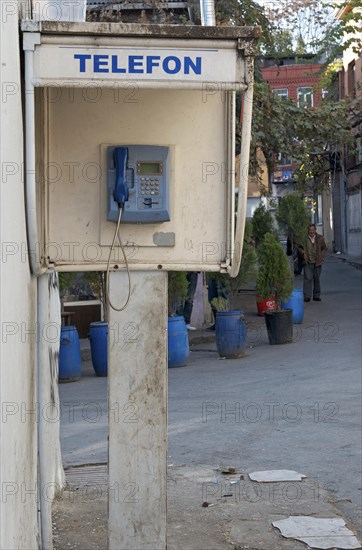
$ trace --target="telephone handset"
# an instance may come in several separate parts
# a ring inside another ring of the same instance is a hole
[[[162,146],[138,145],[121,145],[109,147],[107,151],[108,169],[108,214],[106,219],[117,223],[119,204],[123,204],[122,223],[157,223],[170,221],[169,208],[169,148]]]
[[[113,197],[115,201],[119,207],[123,206],[125,202],[129,200],[129,190],[126,179],[126,172],[128,157],[128,149],[124,147],[117,147],[114,151],[114,159],[116,170],[116,178],[115,185],[113,193]]]

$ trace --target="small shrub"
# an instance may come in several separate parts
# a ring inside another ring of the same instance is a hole
[[[174,316],[178,307],[184,302],[187,296],[187,292],[188,286],[187,276],[186,272],[168,272],[168,312],[169,316]]]

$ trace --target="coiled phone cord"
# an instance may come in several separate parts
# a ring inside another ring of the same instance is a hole
[[[124,310],[127,306],[129,302],[131,293],[131,285],[130,272],[128,263],[122,242],[119,232],[122,214],[123,212],[123,207],[120,206],[117,224],[112,243],[110,250],[107,264],[106,277],[106,303],[115,311],[120,312]],[[115,241],[117,237],[119,241],[128,275],[128,294],[127,299],[125,303],[122,307],[118,308],[113,305],[110,299],[109,288],[109,278],[111,257],[114,247]]]

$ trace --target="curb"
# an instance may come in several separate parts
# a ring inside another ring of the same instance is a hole
[[[90,348],[84,348],[82,349],[81,350],[81,355],[82,361],[86,362],[87,361],[91,361],[91,352]]]
[[[202,344],[215,342],[215,333],[210,333],[206,334],[202,332],[201,334],[192,334],[192,336],[189,332],[189,344],[190,346]]]
[[[215,342],[215,332],[207,332],[204,330],[198,330],[194,331],[188,331],[189,345],[192,346],[208,343],[212,343]],[[81,357],[83,362],[91,361],[91,352],[90,345],[88,339],[82,339],[81,344]]]
[[[342,254],[335,254],[335,257],[339,260],[345,263],[347,263],[353,267],[359,270],[362,270],[362,258],[357,256],[355,257],[349,256]]]

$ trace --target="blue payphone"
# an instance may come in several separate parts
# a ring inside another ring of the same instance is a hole
[[[119,205],[123,205],[122,223],[158,223],[170,221],[169,206],[169,147],[161,146],[137,145],[118,145],[107,147],[108,184],[108,213],[106,218],[110,221],[117,222]]]

